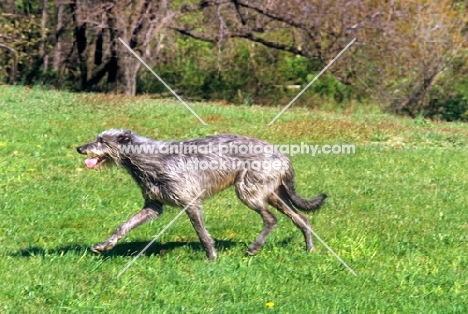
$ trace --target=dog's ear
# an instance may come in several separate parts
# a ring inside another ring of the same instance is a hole
[[[125,132],[117,137],[117,142],[121,144],[127,144],[131,142],[131,138],[132,136],[131,132]]]

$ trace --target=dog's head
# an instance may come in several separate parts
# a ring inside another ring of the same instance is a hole
[[[134,134],[128,130],[122,130],[111,129],[100,133],[95,141],[85,144],[77,148],[78,153],[88,155],[89,158],[85,160],[85,163],[88,168],[96,168],[111,163],[120,165],[121,161],[121,154],[120,154],[122,145],[128,145],[132,143]]]

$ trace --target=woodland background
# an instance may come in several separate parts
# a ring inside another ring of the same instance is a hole
[[[235,104],[285,105],[309,82],[355,37],[355,42],[297,101],[298,106],[315,107],[331,104],[335,107],[347,107],[357,104],[370,103],[392,113],[446,120],[468,120],[467,41],[467,1],[443,0],[432,1],[322,0],[258,1],[236,0],[181,1],[155,0],[125,1],[3,0],[0,5],[0,82],[8,84],[39,85],[49,88],[76,91],[86,91],[132,95],[147,93],[163,97],[169,94],[165,88],[127,49],[117,38],[122,39],[177,92],[188,100],[225,100]]]

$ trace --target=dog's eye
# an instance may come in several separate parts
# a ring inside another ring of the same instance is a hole
[[[98,137],[97,140],[97,142],[102,143],[103,142],[101,137]]]
[[[130,136],[128,135],[120,135],[119,137],[118,135],[117,142],[120,143],[129,143],[130,141]]]

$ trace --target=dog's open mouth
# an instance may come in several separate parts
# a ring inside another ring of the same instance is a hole
[[[105,156],[95,156],[85,160],[85,165],[86,163],[87,168],[95,168],[100,166],[106,162],[107,161],[107,157]]]

